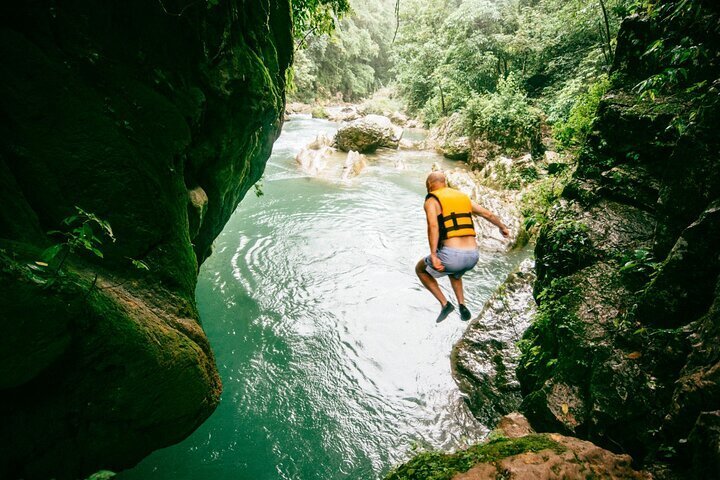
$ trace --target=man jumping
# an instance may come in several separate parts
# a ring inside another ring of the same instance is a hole
[[[509,237],[509,231],[497,215],[471,201],[469,197],[460,191],[447,187],[446,178],[442,172],[433,172],[427,177],[426,186],[428,194],[425,199],[424,208],[427,219],[427,231],[430,250],[430,255],[420,260],[416,266],[416,273],[422,283],[435,297],[441,303],[442,308],[436,322],[441,322],[454,310],[454,306],[448,301],[440,289],[436,278],[448,275],[459,305],[461,320],[466,321],[471,318],[471,313],[464,304],[462,277],[464,273],[474,268],[479,258],[472,214],[479,215],[498,227],[504,237]]]

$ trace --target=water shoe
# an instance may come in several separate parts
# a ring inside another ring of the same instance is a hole
[[[442,309],[439,315],[436,320],[436,323],[439,323],[446,319],[449,314],[455,310],[454,306],[449,302],[447,302],[445,306]]]

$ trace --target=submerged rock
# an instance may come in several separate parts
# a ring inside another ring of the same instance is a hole
[[[346,151],[354,150],[360,153],[371,153],[381,147],[393,148],[394,149],[398,147],[403,131],[401,127],[396,126],[386,117],[378,115],[369,115],[352,122],[341,125],[336,134],[335,141],[339,149]]]
[[[316,176],[327,167],[327,159],[334,153],[335,149],[332,147],[326,145],[319,148],[320,149],[306,148],[302,148],[295,158],[302,171],[312,176]]]
[[[308,144],[306,148],[314,150],[319,150],[324,147],[334,147],[334,139],[324,134],[319,134],[314,140]]]
[[[478,317],[471,321],[462,337],[454,346],[451,357],[453,375],[470,409],[478,420],[487,425],[495,423],[499,417],[518,409],[522,400],[520,386],[515,373],[520,354],[517,344],[536,312],[536,305],[533,296],[533,286],[535,278],[533,261],[529,259],[522,262],[518,270],[510,275],[486,303]]]
[[[352,177],[359,175],[362,170],[364,169],[367,164],[366,157],[360,153],[353,151],[349,151],[344,166],[343,165],[342,177],[343,180],[347,180]]]

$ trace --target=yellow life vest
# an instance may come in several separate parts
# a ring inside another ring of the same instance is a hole
[[[450,238],[475,235],[474,225],[472,217],[472,206],[470,198],[462,192],[448,187],[446,187],[430,192],[425,199],[432,197],[437,199],[441,206],[442,212],[438,217],[438,221],[440,232],[440,241]]]

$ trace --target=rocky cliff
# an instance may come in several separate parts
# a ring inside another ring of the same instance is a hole
[[[4,2],[0,8],[0,208],[0,310],[4,330],[0,340],[0,478],[76,478],[101,468],[118,469],[130,466],[152,450],[182,440],[215,409],[221,389],[211,350],[199,322],[193,296],[199,264],[210,254],[212,242],[249,188],[258,180],[280,129],[284,105],[285,73],[293,52],[289,1],[254,0],[93,2],[86,0],[40,2]],[[46,258],[52,247],[63,253],[63,258]],[[99,227],[109,223],[115,241]]]
[[[711,2],[664,2],[659,2],[644,14],[626,19],[619,33],[612,88],[600,105],[592,131],[579,158],[578,167],[551,221],[542,228],[536,247],[537,275],[535,294],[540,308],[526,336],[518,375],[524,395],[522,408],[536,429],[571,433],[648,462],[667,461],[695,478],[709,478],[720,471],[720,412],[720,283],[720,165],[718,161],[720,113],[720,37],[718,4]]]

